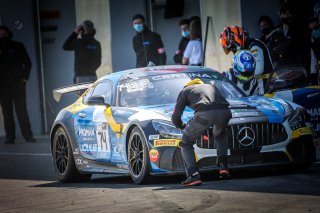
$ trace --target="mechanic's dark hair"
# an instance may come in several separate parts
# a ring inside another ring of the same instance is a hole
[[[190,23],[189,30],[190,28],[190,40],[195,40],[199,39],[202,40],[201,25],[201,24],[200,20],[194,19],[196,20],[192,20]]]
[[[190,25],[190,20],[188,19],[181,19],[179,22],[179,26],[186,25],[190,26],[188,25]]]
[[[198,16],[193,16],[189,18],[190,22],[194,20],[198,20],[201,21],[201,18]]]
[[[145,21],[145,17],[141,14],[137,14],[132,17],[132,21],[134,21],[136,19],[141,19],[144,23]]]
[[[5,30],[8,34],[9,39],[12,39],[13,35],[12,31],[10,31],[8,27],[3,25],[0,25],[0,29],[3,30]]]
[[[271,26],[273,26],[273,20],[271,19],[272,18],[266,15],[262,15],[262,17],[261,15],[258,21],[258,25],[262,22],[266,22],[267,23]]]
[[[294,12],[292,7],[287,3],[285,3],[280,7],[279,12],[281,14],[283,14],[286,13],[288,10],[292,15],[293,13]]]

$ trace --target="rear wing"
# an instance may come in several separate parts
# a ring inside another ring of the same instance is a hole
[[[94,82],[89,82],[87,83],[75,84],[70,86],[58,88],[54,90],[53,91],[53,96],[55,100],[55,101],[59,102],[63,94],[74,92],[78,92],[79,91],[88,89],[93,83]]]

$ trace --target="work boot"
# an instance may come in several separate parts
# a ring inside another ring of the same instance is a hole
[[[182,182],[182,186],[194,186],[201,185],[202,183],[199,172],[196,172],[192,174],[193,175],[188,176],[186,180]]]
[[[15,143],[14,140],[7,140],[7,138],[4,142],[4,144],[14,144]]]
[[[230,178],[230,174],[228,168],[225,164],[221,163],[220,162],[219,169],[219,178],[222,179],[226,179]]]

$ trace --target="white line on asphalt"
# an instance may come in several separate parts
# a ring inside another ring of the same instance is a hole
[[[41,153],[12,153],[4,152],[0,152],[0,155],[18,155],[33,156],[51,156],[51,154]]]

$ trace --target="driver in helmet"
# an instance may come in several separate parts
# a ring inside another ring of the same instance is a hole
[[[267,48],[263,42],[250,36],[248,32],[245,28],[236,26],[229,26],[224,28],[220,35],[220,43],[224,50],[227,55],[231,50],[234,54],[238,51],[244,49],[249,50],[254,57],[256,62],[256,67],[254,75],[258,82],[259,92],[260,95],[263,95],[267,90],[266,86],[269,75],[274,70],[269,52]]]
[[[228,71],[223,73],[226,77],[234,83],[245,92],[248,96],[257,95],[258,93],[258,83],[254,76],[255,71],[256,67],[256,63],[254,58],[250,51],[246,50],[240,50],[235,53],[232,64],[232,68]]]

